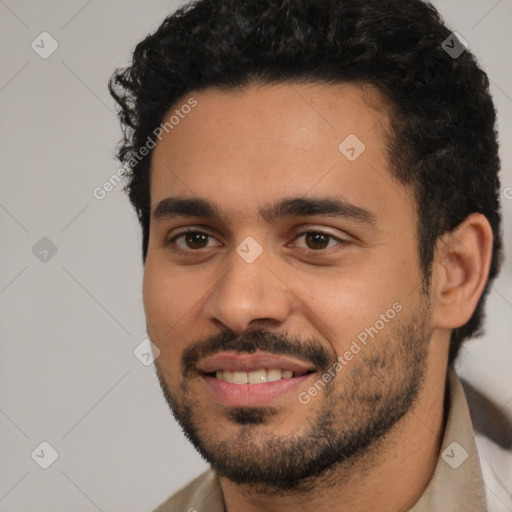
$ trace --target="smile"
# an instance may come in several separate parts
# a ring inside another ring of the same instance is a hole
[[[258,384],[278,381],[282,379],[289,379],[295,377],[299,377],[310,372],[292,372],[294,371],[275,368],[264,368],[248,372],[242,371],[219,370],[215,372],[215,378],[222,381],[239,385],[244,384]]]
[[[236,407],[255,407],[269,405],[280,400],[285,400],[292,393],[298,393],[307,380],[313,376],[316,369],[306,362],[289,357],[260,352],[253,354],[242,354],[234,352],[223,352],[200,360],[197,368],[202,377],[206,393],[215,401],[225,406]]]

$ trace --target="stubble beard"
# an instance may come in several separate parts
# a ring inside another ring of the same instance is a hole
[[[233,433],[227,437],[219,419],[209,416],[199,398],[193,396],[186,379],[182,380],[176,392],[171,392],[161,368],[155,362],[158,378],[165,398],[174,416],[195,448],[219,475],[237,484],[250,486],[263,492],[308,492],[322,480],[328,482],[341,466],[347,468],[382,440],[413,406],[424,381],[429,343],[432,331],[428,326],[428,312],[425,308],[418,316],[414,316],[405,324],[389,325],[342,369],[307,406],[295,400],[295,408],[305,413],[299,427],[293,434],[279,435],[279,427],[283,412],[273,407],[243,408],[231,408],[227,414]]]

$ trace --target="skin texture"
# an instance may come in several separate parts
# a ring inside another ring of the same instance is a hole
[[[443,428],[443,407],[450,330],[468,321],[486,282],[491,253],[492,231],[484,216],[473,214],[455,231],[439,239],[428,296],[423,292],[416,234],[417,216],[412,192],[394,179],[390,170],[385,146],[388,127],[386,101],[375,88],[361,85],[282,84],[253,86],[229,92],[210,89],[192,94],[198,105],[157,144],[151,160],[151,200],[152,210],[166,197],[205,198],[217,204],[221,217],[152,217],[144,280],[144,301],[149,335],[161,352],[156,364],[161,386],[171,407],[197,446],[220,473],[227,510],[289,510],[301,503],[301,509],[408,510],[423,492],[436,465]],[[225,331],[241,337],[257,330],[284,335],[289,344],[310,344],[326,353],[331,363],[348,351],[353,341],[397,302],[401,311],[346,365],[326,387],[307,404],[300,403],[296,393],[307,391],[322,373],[313,374],[293,393],[248,417],[213,399],[200,374],[182,372],[183,352]],[[342,199],[371,213],[374,224],[357,222],[353,219],[314,215],[265,221],[257,212],[282,198],[327,197]],[[274,487],[248,474],[244,484],[228,473],[239,460],[242,467],[255,467],[263,474],[298,452],[294,467],[323,449],[322,459],[337,449],[337,462],[306,479]],[[355,161],[348,160],[337,147],[349,134],[356,134],[366,148]],[[243,260],[235,249],[250,235],[264,250],[252,264]],[[195,241],[191,249],[184,238],[174,239],[185,226],[210,236],[204,248]],[[313,231],[333,235],[326,249],[312,249],[303,234]],[[358,438],[357,450],[346,448]],[[380,421],[380,430],[369,426]],[[390,425],[381,423],[388,416]]]

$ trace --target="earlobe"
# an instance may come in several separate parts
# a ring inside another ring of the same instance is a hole
[[[455,230],[440,237],[437,244],[433,273],[433,277],[436,281],[434,289],[434,323],[437,328],[453,329],[464,325],[471,317],[477,305],[488,278],[492,256],[493,236],[492,229],[486,217],[481,214],[475,213],[468,216]]]

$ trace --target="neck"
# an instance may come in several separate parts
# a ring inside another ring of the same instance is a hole
[[[426,378],[415,403],[405,416],[385,435],[355,460],[345,461],[314,481],[305,483],[303,490],[295,492],[266,489],[245,485],[238,485],[224,478],[220,479],[227,512],[242,510],[249,512],[257,511],[280,512],[296,511],[298,506],[305,512],[323,510],[339,511],[346,510],[393,512],[407,511],[417,502],[427,486],[434,472],[438,459],[444,427],[444,406],[446,363],[434,371],[427,371]]]

